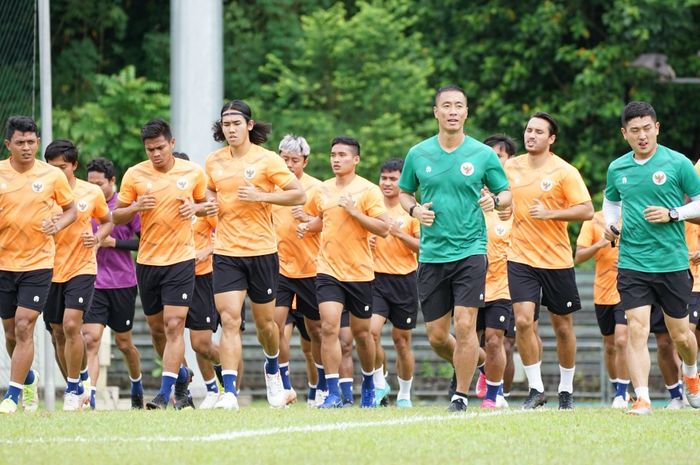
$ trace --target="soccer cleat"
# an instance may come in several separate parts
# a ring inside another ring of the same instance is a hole
[[[637,399],[633,404],[631,408],[625,413],[633,415],[647,415],[652,413],[651,404],[647,401],[641,398],[637,398]]]
[[[293,388],[288,390],[286,389],[285,388],[284,393],[286,401],[286,405],[290,405],[296,403],[297,401],[297,394],[296,392]]]
[[[496,400],[496,407],[499,408],[509,408],[509,405],[505,397],[501,395],[497,395]]]
[[[16,412],[17,410],[17,405],[10,397],[3,399],[1,403],[0,404],[0,414],[12,414]]]
[[[467,408],[467,404],[466,399],[459,397],[452,400],[449,405],[447,411],[451,413],[466,412]]]
[[[611,407],[614,409],[627,409],[629,406],[629,404],[625,397],[620,396],[616,396],[613,400]]]
[[[218,399],[214,405],[214,409],[237,410],[239,409],[239,406],[237,398],[235,394],[231,392],[225,392],[220,395]]]
[[[494,401],[490,399],[483,399],[481,406],[482,409],[494,409],[498,408],[497,403]]]
[[[144,403],[143,394],[132,394],[131,397],[131,409],[134,409],[139,410],[144,408]]]
[[[205,410],[214,408],[220,396],[218,392],[209,391],[201,403],[199,409]]]
[[[685,393],[687,400],[691,407],[696,408],[700,408],[700,379],[697,375],[693,378],[685,376],[683,378],[683,383],[685,387]]]
[[[396,402],[396,407],[399,408],[411,408],[413,407],[412,402],[410,399],[398,399]]]
[[[180,410],[194,407],[190,399],[188,387],[193,377],[193,370],[187,367],[188,378],[186,382],[176,382],[174,386],[174,406],[176,410]]]
[[[457,386],[456,371],[453,370],[453,374],[448,391],[448,398],[450,398],[451,399],[454,395],[456,391]]]
[[[378,406],[375,402],[375,388],[364,388],[364,386],[361,390],[361,399],[360,408],[373,408]]]
[[[25,412],[34,412],[38,409],[39,401],[38,387],[39,379],[39,375],[36,370],[32,370],[34,373],[34,382],[28,385],[24,385],[22,391],[22,402]]]
[[[76,411],[81,409],[83,404],[82,397],[81,395],[74,391],[69,392],[65,392],[64,396],[63,411]]]
[[[91,404],[92,399],[91,390],[91,384],[89,378],[82,382],[83,391],[81,395],[80,393],[81,407],[83,409],[94,409],[94,403]]]
[[[168,404],[168,400],[159,392],[152,400],[146,403],[146,408],[149,410],[163,410],[167,409]]]
[[[540,392],[533,388],[531,388],[529,392],[528,396],[523,404],[522,409],[526,410],[533,409],[546,405],[547,400],[544,392]]]
[[[318,408],[322,409],[341,408],[343,407],[343,403],[339,395],[329,393],[322,404]]]
[[[574,410],[574,401],[573,394],[565,391],[561,391],[563,392],[559,392],[559,410]]]
[[[682,398],[672,398],[667,404],[665,408],[665,409],[670,410],[679,410],[685,408],[685,406]]]
[[[486,377],[484,373],[479,372],[478,381],[477,379],[476,388],[476,397],[479,398],[483,398],[486,396],[487,388]]]
[[[388,382],[385,382],[385,386],[384,389],[374,389],[375,406],[388,406],[388,396],[391,391],[391,388]]]
[[[342,404],[342,408],[350,408],[354,406],[354,402],[352,400],[344,399],[343,398]]]
[[[274,408],[284,408],[288,404],[279,370],[274,374],[268,374],[264,367],[264,374],[265,378],[267,399],[270,406]]]
[[[317,390],[316,394],[315,403],[315,407],[319,407],[323,404],[329,393],[328,391],[319,391]]]
[[[96,390],[91,389],[90,391],[89,404],[88,404],[90,409],[93,410],[97,409],[96,408]]]
[[[174,397],[174,409],[179,410],[194,409],[195,407],[188,389],[187,389],[184,395]]]

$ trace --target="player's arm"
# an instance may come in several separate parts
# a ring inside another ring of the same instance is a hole
[[[195,253],[195,263],[199,263],[205,260],[210,256],[213,254],[213,247],[211,244],[201,249],[197,249]]]
[[[653,223],[664,223],[672,221],[688,221],[695,224],[700,224],[700,195],[691,197],[691,201],[685,205],[674,208],[669,208],[657,206],[650,206],[644,209],[644,216],[647,221]]]
[[[399,195],[399,199],[402,206],[409,214],[411,216],[419,220],[422,225],[431,226],[435,219],[435,212],[431,210],[432,202],[428,202],[421,205],[417,201],[415,197],[415,193],[408,192],[401,190]]]
[[[396,222],[390,219],[388,221],[390,228],[389,233],[393,236],[397,238],[407,247],[415,253],[419,253],[419,246],[420,242],[418,238],[406,233],[400,229],[400,225]]]
[[[129,223],[137,213],[153,209],[156,204],[155,197],[152,193],[148,192],[143,195],[138,197],[136,201],[130,204],[129,204],[117,199],[117,203],[112,213],[112,220],[115,225]]]
[[[587,261],[593,257],[594,257],[598,250],[608,247],[610,247],[611,243],[612,242],[603,237],[599,241],[589,246],[584,246],[577,244],[575,255],[575,264],[580,264]]]
[[[63,212],[56,218],[44,220],[42,226],[44,234],[54,235],[74,222],[77,218],[77,209],[74,202],[73,201],[61,207]]]
[[[290,206],[303,205],[306,201],[306,194],[299,180],[294,177],[291,181],[284,186],[281,190],[276,190],[273,192],[266,192],[258,190],[255,185],[246,180],[246,185],[239,187],[238,192],[238,199],[247,202],[263,202],[283,206]]]
[[[308,222],[303,222],[298,224],[296,228],[297,237],[300,239],[303,239],[307,233],[318,233],[322,231],[323,222],[322,221],[322,217],[318,216],[310,216]]]
[[[113,229],[113,224],[110,213],[101,217],[95,218],[99,224],[95,233],[90,232],[86,232],[82,234],[83,245],[88,248],[96,247],[98,245],[102,245],[109,236],[109,235]]]
[[[594,209],[592,201],[588,201],[562,209],[548,209],[536,198],[530,206],[529,211],[531,217],[538,220],[563,221],[581,221],[590,220],[594,214]]]
[[[369,216],[358,209],[356,203],[351,194],[344,194],[339,198],[338,205],[346,211],[348,215],[357,220],[363,228],[372,234],[385,238],[389,235],[390,225],[387,220],[387,216],[385,212],[375,217]]]

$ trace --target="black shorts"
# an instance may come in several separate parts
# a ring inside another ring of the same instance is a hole
[[[321,319],[318,308],[316,292],[315,277],[305,278],[289,278],[279,274],[279,279],[276,297],[276,306],[291,308],[292,302],[296,295],[296,309],[306,318],[317,321]]]
[[[137,286],[127,288],[109,289],[95,289],[92,305],[84,314],[84,324],[101,324],[104,326],[109,326],[115,333],[124,333],[132,330],[135,313],[135,305],[137,293]]]
[[[215,294],[233,291],[246,291],[252,302],[261,304],[270,302],[276,299],[279,274],[279,262],[277,253],[259,256],[245,257],[236,257],[214,254],[213,259],[213,289]]]
[[[513,325],[512,320],[514,320],[511,301],[506,299],[501,299],[489,302],[486,302],[483,307],[479,308],[477,316],[476,331],[482,331],[488,328],[503,330],[505,335]]]
[[[323,274],[319,274],[316,279],[316,286],[317,300],[319,304],[330,301],[340,303],[351,313],[356,317],[362,319],[366,319],[371,318],[372,312],[372,282],[343,282],[330,275]]]
[[[506,330],[505,337],[513,339],[516,337],[516,322],[515,315],[512,304],[512,299],[511,302],[511,311],[512,309],[511,320],[509,326]],[[535,307],[533,319],[534,323],[538,321],[540,316],[540,304],[536,302]]]
[[[682,318],[688,315],[688,305],[690,300],[693,283],[693,279],[689,270],[661,273],[649,273],[620,268],[618,272],[618,281],[617,286],[624,310],[631,309],[647,305],[659,305],[666,314],[674,318]]]
[[[65,308],[79,310],[85,312],[91,307],[93,298],[96,275],[78,275],[65,282],[61,283],[52,282],[44,311],[44,319],[47,325],[52,324],[63,324]]]
[[[436,320],[453,311],[455,306],[478,308],[484,305],[485,281],[488,260],[485,255],[473,255],[457,261],[444,263],[421,263],[417,271],[418,289],[419,299],[425,322],[430,322]]]
[[[697,327],[699,319],[700,307],[700,292],[692,292],[688,308],[689,312],[689,322]]]
[[[212,282],[212,273],[195,276],[195,282],[194,293],[192,299],[192,303],[188,312],[185,327],[194,330],[207,330],[216,331],[219,323],[219,317],[215,306]]]
[[[512,302],[516,303],[528,301],[536,303],[541,302],[542,305],[547,307],[550,312],[559,315],[567,315],[581,309],[581,305],[578,290],[576,285],[574,268],[560,269],[549,269],[537,268],[517,262],[507,261],[509,288]]]
[[[41,312],[43,311],[46,304],[52,277],[53,269],[41,269],[23,272],[0,271],[0,318],[5,319],[10,319],[15,317],[16,310],[18,306]]]
[[[150,316],[160,313],[165,305],[187,307],[191,306],[195,277],[195,263],[193,259],[166,266],[156,266],[137,264],[136,271],[138,286],[145,315]]]
[[[665,324],[664,316],[664,312],[662,311],[661,307],[657,305],[653,305],[651,309],[650,318],[650,333],[655,334],[664,334],[669,332]]]
[[[627,322],[622,304],[619,303],[614,305],[606,305],[594,304],[597,321],[600,331],[603,336],[609,336],[614,334],[616,324],[617,325],[627,325]]]
[[[410,330],[415,328],[418,311],[417,279],[415,271],[405,275],[397,275],[381,273],[375,273],[375,279],[373,283],[373,289],[372,312],[389,320],[396,329]]]
[[[287,315],[286,324],[291,324],[298,329],[300,334],[303,339],[310,342],[310,338],[306,329],[304,319],[305,317],[298,311],[292,311],[290,310]]]

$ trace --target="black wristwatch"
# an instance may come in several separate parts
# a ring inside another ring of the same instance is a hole
[[[492,196],[494,203],[494,208],[498,208],[498,207],[500,204],[500,199],[497,194]]]
[[[413,204],[409,209],[409,216],[413,217],[413,215],[414,209],[419,205],[417,204]]]
[[[668,211],[670,222],[675,222],[679,221],[679,215],[678,211],[674,208],[673,208]]]

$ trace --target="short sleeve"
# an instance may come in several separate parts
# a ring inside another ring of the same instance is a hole
[[[54,192],[53,197],[57,204],[64,207],[74,201],[74,196],[71,188],[65,176],[62,172],[56,172],[56,181],[54,184]]]
[[[419,182],[416,176],[413,152],[410,150],[405,159],[405,160],[400,179],[398,184],[400,189],[405,192],[414,193],[418,190]]]
[[[509,183],[505,172],[496,154],[490,149],[488,149],[489,152],[486,163],[486,167],[484,175],[484,183],[492,193],[497,194],[508,189]]]
[[[614,169],[612,163],[608,168],[606,180],[605,198],[610,201],[617,202],[621,201],[620,194],[615,184]]]
[[[93,210],[93,218],[98,219],[104,218],[104,217],[109,215],[110,211],[103,194],[101,190],[97,188],[97,192],[95,194],[95,207]]]
[[[196,178],[192,196],[195,201],[200,201],[206,199],[206,190],[207,186],[206,177],[201,167],[197,167],[197,176]]]
[[[416,238],[420,238],[420,223],[418,219],[416,218],[411,218],[411,225],[410,227],[411,235]]]
[[[321,211],[319,203],[320,199],[320,188],[314,188],[308,192],[309,199],[307,199],[306,210],[310,215],[315,216],[319,216]]]
[[[579,172],[573,167],[567,171],[562,182],[562,186],[566,196],[569,206],[578,205],[591,200],[591,198],[584,181]]]
[[[141,225],[140,214],[136,213],[132,219],[129,224],[132,232],[132,236],[135,235],[140,234],[141,229]]]
[[[700,177],[690,161],[686,157],[681,161],[680,168],[680,175],[681,187],[684,193],[690,197],[694,197],[700,194]]]
[[[268,159],[266,174],[269,181],[275,185],[283,189],[286,187],[296,179],[294,174],[290,172],[282,158],[272,154]]]
[[[372,184],[363,194],[361,208],[363,213],[373,218],[376,218],[387,212],[386,207],[384,203],[383,196],[378,186]]]
[[[119,201],[126,204],[132,204],[137,198],[137,194],[135,188],[133,177],[133,173],[131,169],[128,169],[124,176],[122,180],[122,184],[119,191],[118,198]]]
[[[593,220],[588,220],[583,223],[580,232],[576,242],[577,246],[582,247],[589,247],[593,245],[594,241],[594,225]]]

